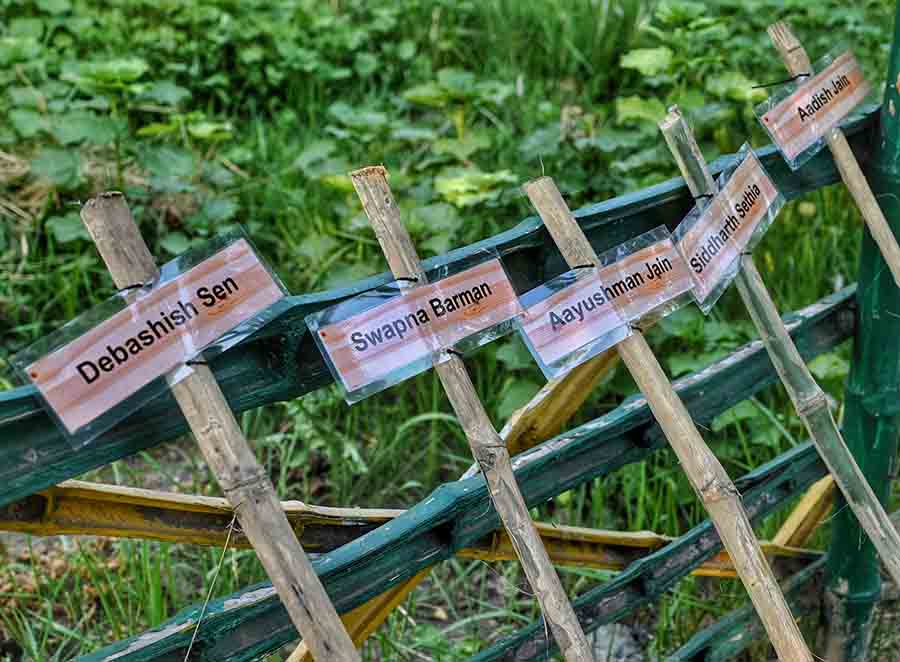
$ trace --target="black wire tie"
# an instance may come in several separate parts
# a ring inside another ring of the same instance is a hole
[[[752,85],[751,89],[760,89],[780,85],[786,83],[792,82],[798,79],[803,77],[807,77],[811,75],[810,73],[800,73],[790,78],[774,82],[753,86]]]

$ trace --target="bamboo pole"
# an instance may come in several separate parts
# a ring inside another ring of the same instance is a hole
[[[359,661],[359,655],[286,518],[267,474],[256,458],[209,368],[203,365],[195,365],[192,374],[170,387],[197,441],[199,447],[234,510],[243,531],[252,544],[297,629],[308,642],[319,660]],[[158,274],[157,266],[142,237],[122,194],[107,191],[88,201],[82,209],[81,216],[118,288],[153,280]]]
[[[864,220],[884,259],[893,276],[895,283],[900,287],[900,247],[886,220],[884,215],[840,127],[835,127],[826,133],[825,138],[834,160],[844,182],[863,216]],[[767,31],[791,75],[795,76],[812,72],[812,66],[807,53],[786,22],[780,21],[769,26]]]
[[[640,331],[635,331],[617,345],[620,356],[646,398],[649,406],[712,520],[759,615],[781,662],[812,662],[813,658],[807,647],[755,536],[737,490],[722,466],[703,440],[688,413]],[[572,215],[551,178],[543,177],[527,184],[523,187],[569,265],[598,264],[598,257]]]
[[[828,406],[827,398],[811,374],[793,342],[750,254],[740,257],[741,265],[735,280],[740,295],[759,333],[771,360],[798,414],[803,421],[819,453],[845,498],[878,551],[885,566],[896,583],[900,584],[900,536],[847,447]],[[714,194],[719,190],[696,143],[693,133],[677,107],[673,106],[659,126],[693,195]],[[698,196],[697,204],[702,207],[709,202]]]
[[[471,450],[485,477],[493,503],[509,535],[525,573],[541,607],[542,613],[566,659],[571,661],[588,662],[593,659],[591,649],[534,525],[513,474],[508,451],[490,421],[478,397],[462,360],[456,356],[450,356],[448,361],[439,363],[435,368],[469,442]],[[403,225],[387,181],[387,170],[377,165],[350,173],[351,179],[392,271],[397,276],[418,278],[419,283],[427,282],[412,241]]]
[[[514,413],[499,433],[511,456],[528,449],[557,434],[585,401],[596,384],[617,365],[617,353],[611,348],[561,376],[549,381],[529,402]],[[368,601],[343,618],[356,644],[361,645],[388,617],[397,604],[417,587],[428,573],[423,571],[401,585]],[[291,656],[287,662],[312,662],[302,643]],[[541,523],[536,524],[553,563],[559,563],[559,559],[554,554],[554,548],[547,544],[547,534]],[[477,475],[480,467],[476,461],[463,475],[461,480]]]

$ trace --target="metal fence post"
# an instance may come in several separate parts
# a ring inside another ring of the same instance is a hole
[[[846,394],[844,433],[848,445],[880,500],[886,503],[895,469],[900,409],[900,292],[868,231],[864,230],[858,281],[859,318]],[[837,497],[828,570],[827,600],[831,614],[826,658],[831,662],[860,662],[867,659],[874,606],[880,596],[881,586],[878,561],[874,549],[849,508],[845,508],[843,498]],[[896,237],[900,231],[900,133],[898,76],[900,72],[900,14],[899,10],[895,19],[895,32],[887,70],[887,79],[877,140],[872,140],[874,152],[867,172],[872,188]]]

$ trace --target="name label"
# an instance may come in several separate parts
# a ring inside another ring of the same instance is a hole
[[[284,294],[245,239],[240,239],[172,280],[162,284],[76,339],[28,366],[26,372],[68,431],[73,433],[146,385],[184,362],[243,321],[252,317],[282,298]]]
[[[842,54],[818,74],[808,79],[791,94],[763,115],[761,120],[776,144],[788,160],[793,161],[829,130],[835,126],[857,105],[867,96],[870,88],[855,57],[848,51]]]
[[[597,276],[602,283],[604,296],[616,306],[621,317],[627,322],[638,320],[675,298],[690,291],[693,286],[693,280],[686,264],[670,237],[665,238],[640,249],[599,270]]]
[[[669,236],[628,255],[614,263],[599,269],[526,309],[522,318],[522,328],[531,346],[545,364],[551,365],[589,343],[609,335],[612,345],[624,336],[614,333],[627,323],[641,318],[673,299],[689,291],[693,284],[688,268]]]
[[[435,283],[409,289],[401,296],[354,316],[318,329],[319,340],[347,391],[352,392],[431,354],[453,345],[463,339],[519,315],[521,310],[517,297],[499,260],[495,258]]]
[[[678,246],[687,262],[694,281],[694,296],[700,304],[715,290],[734,262],[746,248],[760,224],[767,217],[767,213],[778,197],[778,191],[751,150],[729,180],[715,196],[696,221],[678,241]]]
[[[526,308],[523,314],[521,328],[533,349],[544,364],[550,366],[584,346],[624,326],[625,322],[596,272],[583,277],[536,304]]]

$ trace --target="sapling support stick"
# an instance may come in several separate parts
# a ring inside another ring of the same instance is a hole
[[[900,537],[846,445],[828,406],[827,399],[799,354],[750,255],[746,254],[740,257],[740,269],[735,279],[738,291],[759,333],[771,360],[798,414],[803,421],[819,453],[863,528],[878,551],[888,571],[896,583],[900,586]],[[673,106],[659,126],[690,190],[701,208],[710,202],[702,196],[717,193],[717,186],[700,151],[689,126],[677,107]]]
[[[840,127],[834,127],[825,134],[825,139],[842,179],[858,207],[869,230],[893,276],[896,284],[900,287],[900,246],[890,228],[879,205]],[[767,31],[791,75],[796,76],[813,73],[810,60],[803,46],[792,32],[786,22],[780,21],[769,26]]]
[[[251,449],[212,372],[206,365],[193,365],[193,373],[171,386],[173,394],[206,460],[223,490],[247,538],[251,543],[294,624],[319,660],[357,662],[360,657],[306,554],[297,539],[287,519],[268,476]],[[117,287],[124,288],[153,280],[158,274],[157,266],[142,237],[122,194],[108,191],[88,201],[82,209],[81,216]]]
[[[533,522],[513,474],[508,451],[489,419],[471,381],[463,361],[456,354],[434,366],[469,442],[472,452],[484,475],[492,501],[505,527],[531,587],[539,603],[545,620],[566,659],[573,662],[590,662],[593,658],[591,649]],[[393,273],[397,277],[418,279],[417,284],[426,284],[426,274],[422,268],[413,243],[403,224],[387,180],[387,172],[383,167],[375,166],[351,172],[351,180]]]
[[[804,641],[753,531],[737,490],[727,473],[702,438],[684,405],[676,393],[640,330],[635,330],[617,345],[620,356],[646,398],[649,406],[699,497],[707,510],[768,634],[781,662],[812,662],[813,658]],[[586,264],[599,264],[598,256],[575,220],[552,179],[543,177],[524,185],[524,189],[570,267]]]

